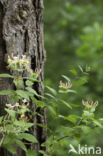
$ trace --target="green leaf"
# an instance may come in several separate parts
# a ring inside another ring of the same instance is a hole
[[[83,133],[88,134],[90,133],[91,129],[90,127],[83,125],[82,124],[81,128],[83,132]]]
[[[72,109],[71,105],[67,102],[63,100],[60,101],[69,108]]]
[[[22,133],[18,135],[20,136],[19,137],[22,139],[24,139],[30,142],[37,143],[38,142],[36,138],[32,135],[28,133]]]
[[[45,87],[55,96],[57,95],[57,94],[56,90],[48,86]]]
[[[22,141],[17,139],[16,142],[16,144],[18,144],[20,148],[24,150],[25,151],[27,151],[26,147]]]
[[[16,113],[16,111],[8,109],[5,108],[6,111],[10,116],[14,118]]]
[[[48,156],[43,150],[39,150],[39,153],[43,154],[43,156]]]
[[[0,90],[0,95],[10,95],[14,94],[14,91],[12,90],[2,90],[1,92]]]
[[[69,70],[72,74],[76,76],[78,74],[75,68],[74,68],[70,70]]]
[[[27,80],[26,83],[27,86],[32,86],[34,83],[31,81]]]
[[[43,107],[45,106],[45,102],[43,101],[37,100],[36,98],[32,97],[31,98],[34,103],[35,104],[42,108]]]
[[[15,128],[13,124],[12,123],[13,122],[7,121],[9,122],[10,122],[10,123],[5,125],[6,130],[7,128],[8,133],[12,131],[13,132],[15,133],[14,127]]]
[[[71,81],[67,76],[63,75],[62,76],[63,78],[69,82],[71,82]]]
[[[66,119],[72,122],[72,123],[76,123],[78,118],[80,118],[76,115],[70,115],[67,117],[64,118]]]
[[[54,118],[56,116],[56,112],[54,108],[52,106],[48,106],[49,111],[50,111]]]
[[[103,123],[103,118],[100,118],[99,121]]]
[[[6,146],[12,144],[10,145],[15,144],[16,138],[17,137],[13,134],[7,134],[9,135],[5,135],[7,136],[5,137],[3,142],[3,146]]]
[[[94,118],[94,113],[92,113],[88,111],[84,111],[83,117],[86,118],[84,117],[90,118]]]
[[[10,153],[15,154],[16,154],[16,150],[14,146],[10,144],[6,145],[8,146],[4,146]]]
[[[79,64],[78,66],[79,68],[82,73],[83,73],[83,69]]]
[[[39,96],[39,94],[37,94],[37,92],[33,89],[29,87],[26,87],[26,90],[30,92],[31,93],[32,93],[37,96]]]
[[[14,78],[12,75],[8,74],[0,74],[0,77],[3,78]]]
[[[17,78],[13,80],[14,85],[15,83],[16,88],[21,88],[19,87],[23,88],[24,87],[24,83],[22,77],[19,77],[17,80]]]
[[[46,93],[44,94],[54,99],[56,99],[54,96],[48,93]]]
[[[88,81],[88,77],[86,76],[82,76],[84,77],[80,77],[78,80],[73,82],[73,85],[78,85],[76,86],[80,85],[83,85],[87,83]]]
[[[18,95],[23,98],[28,99],[29,97],[28,92],[26,92],[28,91],[18,90],[16,91],[17,95]]]
[[[1,124],[3,120],[3,116],[1,116],[0,118],[0,122]]]
[[[103,126],[99,121],[95,120],[93,120],[94,124],[99,127],[102,128],[103,128]]]
[[[26,153],[26,156],[37,156],[36,152],[32,150],[28,150]]]
[[[28,123],[24,121],[20,120],[21,121],[15,120],[15,124],[14,122],[15,125],[20,127],[20,128],[24,130],[22,131],[29,130],[27,129],[31,127],[35,124],[33,123]]]
[[[70,93],[68,92],[73,93],[78,93],[74,90],[68,89],[67,92]]]
[[[86,66],[86,72],[90,72],[91,71],[91,67],[87,65]]]
[[[62,90],[64,89],[61,90],[60,88],[59,93],[67,94],[65,93],[78,93],[74,90],[70,90],[72,89]]]
[[[70,115],[66,117],[66,116],[59,115],[59,117],[60,117],[71,122],[75,124],[76,123],[78,118],[81,118],[79,116],[75,115]]]
[[[49,128],[44,125],[39,123],[37,123],[37,124],[38,126],[43,128],[47,129]]]

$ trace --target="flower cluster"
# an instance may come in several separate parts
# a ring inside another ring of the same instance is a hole
[[[18,71],[30,68],[30,64],[29,57],[28,59],[26,55],[18,56],[13,56],[12,54],[12,57],[8,56],[8,62],[9,66],[8,66],[10,69]]]
[[[6,104],[6,108],[7,106],[8,108],[14,110],[12,109],[17,108],[21,105],[18,103],[14,104],[16,105],[8,104]]]
[[[30,74],[30,78],[33,79],[35,79],[36,80],[40,74],[41,73],[41,69],[37,69],[36,67],[35,71],[32,70],[30,65],[30,61],[28,57],[26,55],[18,56],[12,56],[14,55],[10,56],[12,57],[8,56],[8,68],[12,70],[13,71],[21,72],[26,71]]]
[[[21,102],[23,103],[21,104],[18,103],[18,102],[13,105],[11,104],[6,104],[6,107],[10,110],[17,110],[17,112],[15,113],[19,114],[20,118],[19,116],[19,120],[28,121],[28,117],[26,116],[26,112],[27,112],[31,111],[28,109],[29,105],[29,102],[25,99],[24,98]]]
[[[60,87],[66,89],[68,89],[72,87],[72,83],[67,82],[69,83],[63,83],[61,80],[60,83]]]
[[[86,107],[90,109],[91,108],[96,108],[98,105],[98,101],[93,102],[93,100],[89,98],[88,100],[87,98],[87,101],[82,100],[82,104]]]
[[[35,74],[36,75],[40,75],[41,71],[41,69],[37,69],[37,67],[34,72],[32,69],[28,69],[28,71],[31,75]]]
[[[19,120],[28,121],[29,121],[28,117],[26,116],[26,112],[27,112],[31,111],[28,109],[29,105],[29,101],[25,99],[22,100],[22,105],[20,107],[20,116]]]

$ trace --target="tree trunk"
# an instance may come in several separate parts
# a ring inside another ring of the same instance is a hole
[[[35,72],[35,69],[41,70],[41,72],[39,78],[39,83],[35,84],[34,83],[34,87],[38,93],[42,95],[44,90],[43,85],[43,79],[44,75],[43,74],[45,58],[44,44],[43,37],[43,29],[42,16],[43,4],[43,0],[0,0],[0,73],[6,73],[8,72],[6,66],[7,66],[6,59],[8,55],[12,56],[12,53],[14,56],[21,55],[26,55],[30,57],[31,63],[31,67]],[[35,147],[33,147],[36,151],[41,150],[42,150],[41,144],[46,140],[46,130],[43,128],[36,126],[35,126],[33,130],[33,134],[35,135],[39,142],[37,146],[36,144]],[[35,116],[33,120],[33,122],[39,123],[46,124],[46,116],[44,108],[43,110],[39,109],[33,111],[37,111],[41,114],[41,118],[40,116]],[[9,79],[3,80],[5,79],[0,78],[0,90],[4,89],[13,88]],[[7,101],[7,96],[0,96],[0,115],[2,115],[6,112],[4,112],[5,104]],[[14,156],[3,149],[0,149],[0,156]],[[22,150],[18,149],[17,154],[16,156],[25,156],[25,154]],[[31,109],[33,109],[33,105]]]

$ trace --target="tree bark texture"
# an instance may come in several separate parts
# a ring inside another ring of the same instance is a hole
[[[8,72],[6,67],[7,65],[7,55],[12,56],[12,54],[15,56],[20,55],[18,56],[24,55],[28,55],[26,56],[30,57],[31,63],[31,67],[35,72],[35,69],[41,70],[41,72],[39,78],[39,83],[35,84],[34,83],[34,87],[38,93],[42,95],[44,90],[43,85],[44,70],[45,54],[43,36],[43,19],[42,15],[43,9],[43,0],[0,0],[0,73],[6,73]],[[46,140],[46,130],[43,128],[36,126],[34,126],[33,133],[36,137],[38,140],[40,142],[33,147],[29,147],[29,148],[33,148],[37,151],[41,149],[42,150],[41,144]],[[39,111],[37,112],[41,114],[41,118],[40,116],[35,116],[33,120],[33,122],[44,124],[46,124],[46,120],[45,109],[41,110],[40,108],[36,109],[37,108],[31,105],[31,109],[35,109],[35,110],[32,111]],[[12,88],[12,82],[8,79],[4,79],[0,78],[0,90]],[[0,115],[2,115],[6,112],[4,112],[5,105],[7,102],[8,97],[6,96],[0,96]],[[2,149],[0,149],[0,156],[13,156],[13,155]],[[17,155],[14,156],[25,156],[25,154],[22,150],[18,149]]]

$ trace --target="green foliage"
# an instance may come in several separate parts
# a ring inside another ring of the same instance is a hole
[[[62,74],[63,81],[61,80],[59,85],[58,90],[56,90],[48,86],[46,86],[47,93],[45,93],[45,97],[42,97],[46,100],[45,101],[41,101],[36,98],[40,97],[37,93],[32,87],[35,81],[35,77],[31,79],[31,74],[35,75],[31,72],[24,84],[24,77],[19,77],[19,73],[15,75],[11,76],[7,74],[3,74],[0,76],[6,78],[8,77],[13,79],[13,82],[16,88],[15,90],[8,90],[0,91],[0,95],[9,95],[9,99],[11,103],[11,99],[13,103],[6,104],[7,109],[5,107],[6,115],[1,117],[0,118],[0,132],[2,136],[0,142],[0,147],[7,149],[10,153],[15,154],[16,154],[16,150],[15,145],[20,147],[21,149],[25,151],[26,155],[27,156],[32,156],[37,155],[35,151],[33,150],[27,149],[26,145],[27,143],[32,144],[37,144],[38,140],[31,134],[30,133],[30,128],[35,125],[29,121],[31,116],[33,117],[34,112],[33,112],[29,109],[29,105],[31,101],[35,104],[40,108],[42,108],[46,107],[50,117],[53,121],[57,122],[57,126],[50,128],[49,124],[46,128],[46,126],[39,123],[35,123],[39,126],[47,129],[49,134],[49,136],[46,142],[45,142],[40,146],[46,146],[48,154],[46,154],[43,150],[37,151],[40,153],[45,156],[49,155],[58,154],[57,150],[58,146],[64,148],[71,141],[74,145],[73,141],[76,142],[76,146],[83,138],[82,134],[88,133],[88,130],[91,134],[93,130],[99,128],[99,129],[103,129],[103,120],[95,118],[95,112],[96,108],[98,105],[98,101],[94,102],[93,103],[92,99],[87,99],[87,101],[82,100],[82,103],[84,106],[83,112],[79,115],[74,112],[76,111],[73,111],[75,104],[74,104],[68,100],[68,97],[75,95],[75,93],[78,94],[78,88],[83,86],[84,85],[88,82],[88,73],[79,66],[79,69],[81,73],[81,75],[78,79],[71,81],[67,76],[63,75]],[[64,113],[62,108],[66,106],[66,112]],[[13,71],[20,72],[22,71],[14,70],[13,66]],[[78,74],[78,70],[77,72],[75,68],[76,73]],[[26,115],[29,113],[30,116]],[[80,131],[81,133],[82,135],[80,135]],[[22,72],[24,71],[23,69]],[[73,73],[75,76],[74,72]],[[76,92],[75,90],[76,87]]]
[[[85,145],[86,138],[84,138],[85,134],[93,135],[93,132],[95,136],[99,129],[102,133],[103,125],[101,121],[100,123],[100,119],[96,117],[95,116],[96,109],[98,105],[98,101],[92,102],[94,101],[90,98],[89,98],[85,101],[81,99],[81,104],[83,104],[83,106],[78,106],[71,101],[70,98],[71,96],[75,97],[75,88],[76,90],[77,96],[79,96],[78,89],[82,88],[84,85],[88,83],[88,79],[89,75],[82,67],[78,67],[80,68],[81,76],[77,77],[79,78],[71,81],[67,76],[63,76],[65,82],[61,81],[59,86],[58,91],[50,87],[46,87],[47,92],[49,89],[49,93],[46,93],[47,98],[46,99],[47,103],[48,115],[48,127],[49,137],[47,141],[44,145],[46,145],[48,148],[49,155],[61,155],[68,152],[68,148],[69,144],[76,146],[81,143]],[[78,112],[77,107],[80,107],[79,110],[81,109],[81,112]],[[59,92],[62,87],[63,92]],[[78,74],[78,70],[75,69],[77,74]],[[67,92],[69,87],[70,92]],[[72,91],[71,93],[72,89],[73,87],[73,93]],[[84,108],[81,107],[85,106],[84,107]]]
[[[26,152],[26,156],[37,156],[36,152],[33,150],[29,150]]]
[[[46,85],[56,89],[57,92],[58,86],[58,81],[63,80],[59,75],[64,74],[72,80],[72,90],[76,90],[76,94],[71,93],[67,93],[57,94],[58,99],[60,96],[60,100],[55,101],[56,98],[53,94],[47,93],[47,96],[52,99],[53,102],[50,103],[48,109],[49,109],[48,118],[48,126],[52,129],[58,129],[59,133],[58,135],[61,136],[64,131],[61,125],[66,125],[64,126],[71,127],[67,125],[67,121],[62,118],[59,120],[57,120],[57,114],[68,117],[70,114],[76,115],[81,117],[86,115],[92,117],[92,113],[86,110],[82,111],[81,108],[82,108],[81,103],[82,99],[87,99],[91,97],[95,100],[99,100],[99,105],[95,111],[95,116],[96,120],[103,117],[102,107],[103,99],[103,89],[102,85],[103,77],[103,43],[102,45],[103,39],[103,19],[102,21],[103,13],[103,0],[85,0],[87,1],[79,0],[64,0],[63,2],[60,0],[54,0],[50,1],[46,0],[44,1],[45,5],[44,17],[45,23],[45,45],[47,53],[47,61],[45,73],[46,77],[45,82]],[[77,140],[68,138],[63,139],[61,145],[55,146],[54,144],[55,151],[52,155],[60,156],[67,155],[66,151],[68,151],[68,147],[69,143],[76,145],[80,143],[83,145],[103,146],[103,142],[101,138],[102,136],[102,131],[98,128],[92,131],[90,127],[83,126],[81,134],[81,138],[77,143]],[[95,126],[92,123],[93,128]],[[84,133],[84,132],[86,133],[86,138]],[[62,90],[63,92],[66,90]]]
[[[29,105],[32,99],[38,101],[38,102],[40,101],[35,98],[38,96],[39,96],[33,88],[32,90],[32,84],[33,86],[34,82],[37,82],[36,78],[39,73],[33,73],[29,67],[29,65],[27,69],[27,64],[24,64],[28,61],[28,65],[29,63],[29,61],[23,56],[22,57],[24,58],[19,59],[15,57],[14,56],[13,60],[9,58],[8,63],[9,63],[9,67],[13,74],[12,75],[8,74],[0,74],[0,77],[5,78],[12,78],[16,89],[14,90],[2,90],[0,91],[0,95],[8,95],[9,104],[6,104],[6,109],[5,107],[6,115],[1,117],[0,118],[0,131],[1,135],[0,142],[0,147],[6,148],[10,153],[15,154],[17,153],[15,144],[25,151],[27,156],[34,156],[34,154],[36,155],[35,151],[29,150],[28,151],[26,145],[27,143],[32,144],[37,144],[38,142],[38,140],[31,134],[30,133],[30,128],[35,125],[28,120],[30,120],[30,116],[33,116],[33,114],[29,108]],[[24,72],[24,70],[27,72],[29,72],[29,76],[27,78],[23,77],[20,76],[20,74]],[[40,107],[43,106],[39,104],[39,108]],[[27,115],[28,113],[29,115],[29,116]],[[38,103],[36,103],[37,104],[38,106]],[[25,82],[24,80],[25,78]]]
[[[31,101],[35,104],[42,109],[44,106],[47,110],[47,114],[48,126],[37,123],[38,126],[48,129],[48,138],[46,142],[41,145],[46,146],[48,153],[47,155],[43,150],[37,151],[45,156],[55,156],[53,155],[59,156],[68,155],[68,145],[71,144],[75,146],[75,148],[79,144],[85,145],[86,144],[95,146],[98,145],[103,146],[103,141],[101,140],[103,127],[102,106],[103,95],[102,97],[103,89],[102,85],[103,73],[103,52],[102,54],[103,46],[103,28],[103,19],[102,21],[103,13],[102,9],[103,1],[101,0],[87,0],[71,1],[65,0],[63,1],[59,0],[55,0],[49,1],[45,0],[45,13],[44,11],[45,19],[45,44],[48,56],[46,68],[45,95],[46,96],[42,97],[32,88],[33,84],[38,82],[37,78],[40,71],[33,72],[30,68],[29,60],[22,55],[22,59],[15,56],[13,60],[10,58],[8,59],[9,67],[12,71],[13,75],[5,74],[0,74],[0,77],[5,78],[11,78],[17,90],[6,90],[0,91],[0,95],[9,95],[10,104],[6,104],[7,108],[4,110],[8,113],[4,116],[0,117],[0,131],[2,135],[0,142],[0,147],[6,148],[9,151],[14,154],[16,153],[15,145],[17,145],[21,148],[26,152],[26,156],[33,156],[37,155],[35,151],[31,149],[28,150],[26,147],[26,142],[33,143],[37,143],[37,139],[29,133],[29,129],[35,124],[30,122],[27,114],[30,113],[29,117],[32,118],[32,115],[36,113],[36,111],[32,114],[29,108],[29,104]],[[22,77],[20,74],[26,70],[28,72],[28,76]],[[45,99],[43,101],[37,100],[39,98]],[[60,77],[61,73],[64,74],[64,72],[67,76],[63,75]],[[99,107],[96,100],[94,103],[95,99],[99,101]],[[60,82],[59,87],[57,82],[61,81]],[[12,106],[11,101],[13,101],[13,105]],[[91,98],[92,96],[93,100]]]

